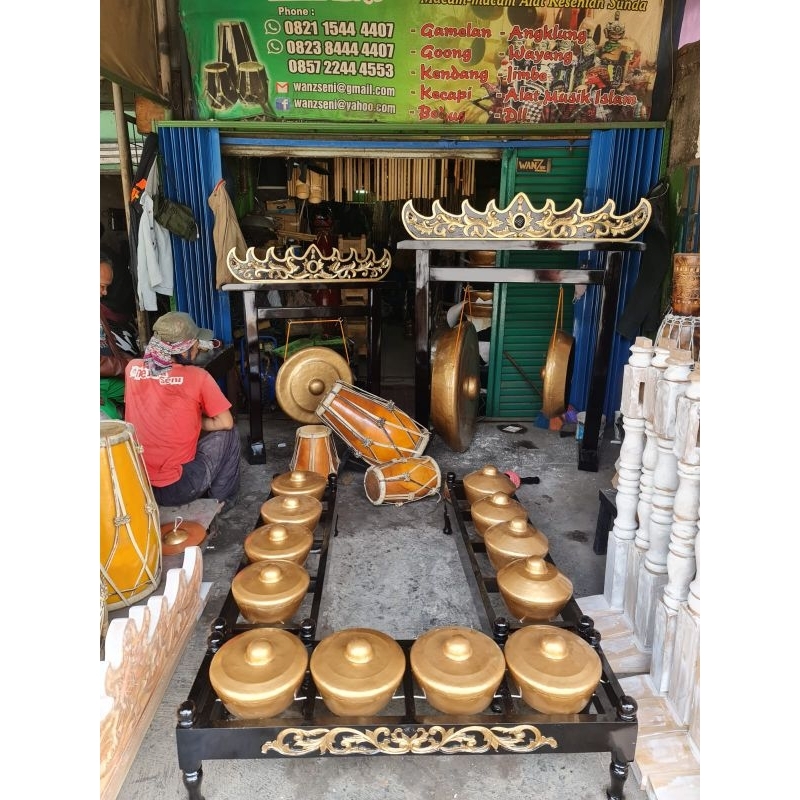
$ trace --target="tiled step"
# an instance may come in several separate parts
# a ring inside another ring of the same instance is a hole
[[[621,610],[609,608],[607,601],[603,595],[595,595],[577,599],[578,605],[582,612],[592,618],[595,628],[601,635],[601,647],[617,677],[649,673],[651,661],[651,653],[640,649],[636,644],[633,634],[632,624]]]
[[[700,800],[700,770],[699,757],[685,726],[678,724],[668,697],[657,693],[650,679],[651,653],[640,651],[635,642],[631,623],[621,610],[610,609],[604,595],[594,595],[576,600],[580,609],[593,619],[595,627],[601,635],[601,646],[624,692],[637,700],[639,727],[635,759],[632,765],[632,772],[640,787],[647,792],[649,800]]]
[[[692,774],[667,775],[661,774],[650,776],[647,782],[646,791],[650,800],[700,800],[700,777],[699,772]]]
[[[652,684],[649,675],[639,675],[619,680],[623,691],[637,700],[639,727],[635,759],[631,769],[641,787],[647,791],[650,800],[699,800],[699,782],[700,766],[699,757],[686,728],[678,723],[670,706],[669,698],[658,694]]]

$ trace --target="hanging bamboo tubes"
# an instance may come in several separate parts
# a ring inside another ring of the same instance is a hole
[[[459,203],[462,199],[474,196],[475,186],[475,162],[470,159],[458,158],[410,158],[406,157],[371,159],[343,157],[333,159],[330,182],[327,176],[318,176],[325,195],[342,202],[350,202],[360,197],[375,202],[390,202],[409,199],[432,200],[438,198],[444,202]],[[290,196],[294,194],[298,178],[296,169],[287,185]]]

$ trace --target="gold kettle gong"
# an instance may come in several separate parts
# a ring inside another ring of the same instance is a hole
[[[574,337],[561,330],[563,323],[563,286],[560,287],[555,327],[549,343],[545,364],[541,373],[543,383],[542,400],[542,412],[546,417],[550,418],[560,415],[566,410],[571,357],[574,341]]]
[[[449,448],[455,452],[463,452],[467,450],[474,436],[480,390],[479,356],[477,333],[473,324],[467,321],[443,332],[437,336],[432,345],[431,372],[431,408],[430,417],[432,426]]]

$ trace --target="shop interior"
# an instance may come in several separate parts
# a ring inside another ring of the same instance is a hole
[[[324,257],[336,249],[343,255],[354,249],[358,255],[391,253],[391,267],[380,286],[382,307],[381,366],[383,380],[397,402],[411,403],[414,366],[414,251],[396,249],[397,242],[408,237],[401,220],[401,209],[408,199],[420,213],[430,214],[434,199],[446,210],[458,213],[465,200],[474,208],[482,208],[499,194],[501,161],[458,157],[328,157],[239,156],[223,154],[223,178],[245,242],[258,258],[265,258],[270,247],[281,258],[289,247],[302,254],[313,244]],[[276,410],[275,379],[282,361],[302,346],[325,344],[348,358],[358,383],[366,372],[367,320],[353,317],[337,320],[332,310],[331,322],[261,320],[259,326],[262,354],[262,409]],[[432,305],[435,326],[454,327],[464,313],[478,329],[484,391],[486,386],[492,311],[492,284],[438,283]],[[129,265],[129,247],[118,176],[101,175],[101,247],[112,252],[117,263]],[[336,306],[364,303],[363,290],[329,287],[308,291],[304,288],[285,289],[259,300],[282,306]],[[230,295],[231,323],[239,370],[239,411],[246,411],[248,374],[242,294],[234,291]],[[107,301],[122,312],[135,313],[135,290],[130,270],[117,270]],[[440,266],[493,266],[496,253],[443,251],[436,254]],[[171,298],[158,295],[159,311],[146,313],[150,323],[170,308]]]

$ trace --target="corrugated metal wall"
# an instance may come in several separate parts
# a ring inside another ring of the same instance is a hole
[[[487,392],[487,416],[514,419],[533,419],[541,409],[543,384],[541,373],[545,364],[549,342],[554,330],[560,284],[495,284],[496,319],[503,322],[493,326]],[[586,178],[589,142],[587,138],[574,141],[547,141],[536,147],[508,151],[503,157],[503,183],[499,205],[504,208],[516,193],[524,192],[535,207],[540,207],[550,197],[558,208],[566,207],[583,194]],[[542,268],[565,268],[578,266],[578,254],[553,252],[536,254],[503,252],[500,267],[536,266]],[[572,332],[572,303],[574,286],[564,286],[563,331]],[[549,172],[519,171],[519,162],[531,159],[549,159]],[[517,363],[526,376],[521,375],[510,359]],[[539,391],[529,386],[529,379]]]
[[[175,281],[175,310],[188,312],[200,326],[212,329],[217,337],[227,344],[233,343],[229,295],[215,289],[216,256],[213,241],[214,216],[207,201],[222,175],[221,155],[218,128],[166,127],[158,130],[164,194],[169,198],[189,206],[192,210],[200,233],[199,239],[190,242],[172,234]]]

